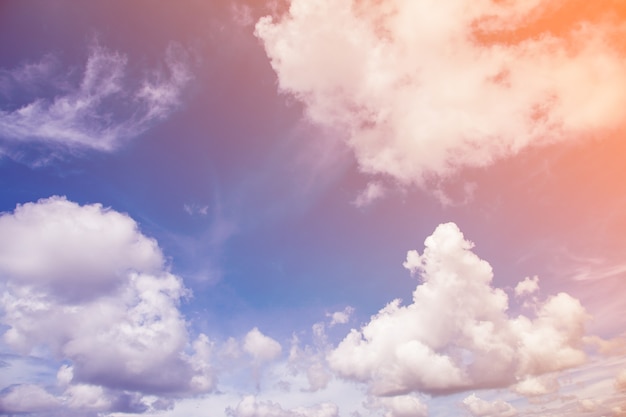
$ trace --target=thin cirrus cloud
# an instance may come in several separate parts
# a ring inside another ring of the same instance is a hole
[[[464,167],[481,167],[532,146],[574,140],[608,132],[624,125],[622,109],[626,107],[626,62],[618,44],[626,35],[624,26],[607,14],[594,20],[573,21],[562,31],[541,30],[541,23],[567,4],[557,1],[503,2],[465,0],[456,2],[397,0],[384,2],[372,1],[292,0],[288,12],[279,18],[265,17],[256,24],[256,31],[278,77],[279,88],[302,101],[311,120],[322,125],[341,129],[362,170],[370,174],[393,178],[403,184],[422,184],[433,176],[446,176]]]
[[[59,152],[78,152],[88,150],[107,152],[115,150],[126,141],[143,133],[157,122],[166,118],[180,106],[183,90],[192,78],[184,49],[173,43],[166,50],[164,61],[165,71],[153,71],[137,81],[130,78],[128,68],[128,57],[99,45],[92,46],[79,81],[70,80],[71,71],[60,74],[58,59],[50,55],[44,56],[40,62],[23,65],[15,69],[3,71],[1,75],[4,94],[27,91],[32,100],[17,107],[0,109],[0,145],[7,155],[20,155],[16,150],[28,145],[42,144],[48,153],[52,150]],[[44,89],[55,89],[55,94],[43,94]]]

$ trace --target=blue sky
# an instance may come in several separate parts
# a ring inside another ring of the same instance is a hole
[[[0,4],[0,415],[132,415],[260,417],[625,415],[624,294],[626,215],[624,148],[626,88],[623,33],[626,12],[619,1],[589,7],[577,1],[479,2],[291,0],[287,1],[77,2],[58,1]]]

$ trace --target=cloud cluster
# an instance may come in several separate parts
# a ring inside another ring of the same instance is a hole
[[[42,144],[49,154],[50,149],[61,151],[80,151],[84,150],[111,151],[120,146],[124,141],[140,135],[155,123],[169,116],[180,104],[182,91],[191,78],[186,56],[181,47],[171,44],[165,54],[165,71],[154,71],[140,80],[130,80],[127,69],[127,56],[98,45],[91,48],[79,83],[72,82],[67,74],[59,75],[57,59],[46,56],[38,63],[25,65],[0,74],[6,90],[32,91],[39,92],[32,100],[16,108],[0,108],[0,145],[10,155],[25,145]],[[43,92],[51,89],[57,90],[53,96]]]
[[[53,410],[60,407],[60,401],[40,387],[35,385],[20,385],[15,387],[0,398],[0,413],[29,413]]]
[[[550,22],[550,16],[569,3],[556,0],[539,0],[527,2],[406,0],[363,1],[339,0],[291,0],[289,11],[279,18],[265,17],[256,24],[256,31],[277,74],[280,90],[294,96],[305,104],[308,117],[319,124],[343,130],[362,170],[368,173],[389,176],[403,183],[422,183],[433,175],[446,175],[466,166],[479,167],[532,146],[573,139],[623,126],[622,109],[626,107],[626,62],[616,40],[626,38],[626,27],[611,18],[573,22],[562,31],[541,29],[541,22]],[[380,192],[371,186],[357,201],[358,205],[374,197]]]
[[[399,299],[392,301],[360,329],[353,329],[327,357],[330,366],[339,376],[366,383],[373,395],[397,395],[412,392],[422,392],[435,395],[484,388],[507,387],[529,378],[579,365],[587,359],[582,348],[585,322],[589,317],[579,301],[562,292],[538,303],[536,317],[509,316],[507,293],[492,286],[493,273],[490,265],[472,252],[473,244],[466,239],[454,223],[439,225],[432,235],[425,240],[425,252],[409,251],[404,266],[413,273],[419,273],[422,281],[414,290],[412,303],[403,307]]]
[[[119,406],[120,398],[130,398],[128,393],[151,394],[171,394],[209,391],[216,385],[211,363],[211,342],[202,334],[195,341],[190,340],[186,322],[178,308],[180,301],[189,294],[180,278],[168,272],[163,256],[156,242],[143,235],[130,217],[97,204],[80,206],[61,197],[52,197],[18,206],[14,212],[0,215],[0,323],[8,328],[2,336],[7,346],[22,354],[49,357],[69,363],[59,371],[58,379],[63,391],[63,404],[70,407],[103,409]],[[2,398],[4,407],[17,407],[23,390],[37,390],[24,385]],[[43,393],[38,398],[49,400]]]
[[[497,400],[492,402],[486,401],[478,397],[474,393],[463,400],[463,405],[474,417],[513,417],[517,415],[517,410],[507,402],[501,400]]]
[[[279,404],[269,401],[258,401],[256,397],[252,396],[245,396],[235,408],[227,408],[227,414],[231,417],[338,417],[338,409],[336,405],[331,403],[323,403],[310,407],[302,407],[286,410],[282,408]]]

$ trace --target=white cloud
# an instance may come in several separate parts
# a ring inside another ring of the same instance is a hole
[[[241,401],[234,409],[230,407],[227,410],[227,414],[232,417],[338,417],[338,410],[337,406],[331,403],[323,403],[310,407],[300,407],[288,410],[284,410],[279,404],[269,401],[259,401],[253,396],[246,396]]]
[[[82,300],[110,293],[126,280],[129,272],[138,271],[155,274],[163,269],[164,260],[156,242],[140,233],[136,224],[129,216],[104,208],[98,204],[81,207],[63,198],[55,197],[18,206],[13,214],[0,214],[0,272],[11,282],[25,288],[43,288],[57,297],[69,300]]]
[[[474,393],[463,400],[463,405],[474,417],[512,417],[517,415],[515,408],[508,403],[501,400],[497,400],[492,402],[489,402],[477,397]]]
[[[386,397],[374,399],[375,407],[379,406],[386,410],[384,417],[426,417],[428,414],[428,407],[417,397],[410,395],[400,395],[402,396]]]
[[[308,118],[322,125],[342,129],[364,173],[389,175],[402,183],[422,183],[433,174],[444,176],[462,167],[490,165],[496,159],[515,154],[530,146],[570,140],[623,126],[622,109],[626,107],[626,61],[612,41],[624,38],[626,27],[611,23],[610,19],[574,23],[560,34],[546,31],[513,37],[518,29],[531,28],[538,21],[549,21],[549,17],[563,2],[549,0],[525,2],[402,0],[356,2],[345,0],[291,0],[289,11],[279,18],[264,17],[256,24],[256,31],[278,76],[280,90],[294,96],[305,104]],[[512,34],[506,41],[486,41],[504,34]]]
[[[381,183],[377,182],[369,182],[365,189],[360,192],[353,202],[356,207],[361,208],[365,207],[371,204],[375,201],[383,197],[386,191],[384,187]]]
[[[354,308],[348,305],[344,310],[335,312],[331,314],[326,315],[331,318],[331,320],[328,326],[332,327],[338,324],[346,324],[349,320],[354,311]]]
[[[536,317],[508,317],[508,297],[502,290],[491,286],[493,276],[491,266],[471,251],[473,244],[465,239],[455,223],[439,225],[434,233],[426,239],[424,254],[409,250],[404,266],[413,272],[419,272],[423,282],[414,290],[412,303],[403,307],[398,299],[391,302],[359,330],[353,329],[346,337],[327,357],[330,366],[339,376],[368,384],[371,392],[376,395],[395,395],[416,391],[435,394],[492,387],[506,387],[530,375],[540,375],[582,364],[587,359],[581,347],[587,314],[579,301],[564,293],[551,297],[539,304]]]
[[[42,411],[57,409],[60,405],[60,401],[40,387],[35,385],[24,384],[13,387],[6,393],[0,397],[0,413],[9,415],[15,413],[34,413]]]
[[[145,392],[176,393],[211,390],[215,383],[211,368],[206,362],[210,359],[210,343],[203,334],[191,343],[186,323],[177,305],[188,293],[180,278],[167,271],[162,254],[155,241],[143,235],[130,217],[97,204],[81,206],[58,196],[18,206],[13,213],[0,214],[0,287],[1,323],[8,327],[2,338],[9,347],[22,354],[47,352],[57,359],[71,361],[71,367],[60,368],[57,378],[76,404],[85,402],[86,394],[104,388]]]
[[[512,390],[517,393],[526,397],[534,397],[541,396],[558,392],[560,385],[556,377],[547,375],[538,377],[534,376],[527,376],[512,387]]]
[[[247,333],[244,339],[243,347],[244,351],[251,355],[258,364],[272,361],[280,356],[282,349],[280,344],[270,337],[263,334],[256,327]]]
[[[54,87],[58,84],[64,84],[64,88],[52,97],[41,96],[33,98],[30,102],[16,109],[0,109],[0,143],[10,155],[21,146],[36,143],[45,145],[47,155],[54,151],[80,151],[84,150],[111,151],[117,148],[125,141],[141,134],[154,124],[170,115],[180,104],[182,91],[191,78],[186,56],[182,48],[173,44],[166,51],[165,60],[166,72],[155,71],[148,77],[134,84],[126,74],[127,57],[98,45],[91,47],[79,85],[74,85],[62,75],[50,75],[52,63],[57,62],[46,55],[40,63],[23,66],[11,72],[12,78],[20,89],[27,90],[32,88],[35,82],[42,84],[40,73],[45,70],[49,77],[48,82]]]
[[[583,412],[587,413],[595,411],[599,408],[600,404],[596,401],[592,399],[580,399],[578,402],[578,409]]]
[[[107,396],[105,391],[101,386],[97,386],[84,384],[76,384],[68,387],[63,394],[65,398],[65,405],[71,409],[102,411],[109,409],[112,404],[111,399]]]
[[[533,278],[527,277],[518,283],[515,288],[515,295],[519,297],[537,292],[539,288],[539,280],[538,276],[531,277]]]
[[[294,375],[304,371],[306,375],[309,386],[305,391],[314,392],[325,389],[332,378],[332,374],[329,369],[325,360],[325,355],[330,348],[324,328],[323,323],[316,323],[313,327],[313,345],[300,346],[300,341],[294,334],[288,360],[289,366]]]

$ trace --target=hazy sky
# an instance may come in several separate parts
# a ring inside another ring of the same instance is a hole
[[[69,416],[262,417],[626,416],[626,6],[622,0],[460,0],[76,1],[0,1],[0,415]]]

